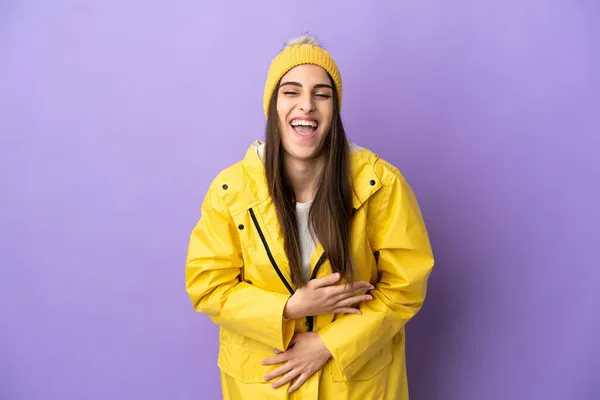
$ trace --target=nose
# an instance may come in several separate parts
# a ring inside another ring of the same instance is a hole
[[[303,112],[308,113],[313,112],[315,108],[314,105],[314,101],[313,97],[311,93],[306,93],[308,94],[303,94],[300,100],[300,107]]]

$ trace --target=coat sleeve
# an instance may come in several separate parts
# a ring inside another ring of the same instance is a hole
[[[341,368],[347,379],[351,379],[354,374],[387,343],[404,328],[405,324],[419,311],[425,299],[427,282],[434,262],[427,232],[420,210],[411,188],[396,169],[391,182],[381,188],[379,192],[373,195],[373,208],[369,207],[369,219],[367,232],[373,251],[378,254],[378,266],[379,280],[371,292],[373,299],[360,305],[362,315],[348,314],[343,315],[318,332],[325,345]]]
[[[265,290],[244,282],[240,278],[243,265],[239,236],[228,209],[218,197],[213,183],[202,204],[201,216],[191,234],[189,242],[186,264],[186,289],[196,311],[208,315],[216,324],[276,349],[286,349],[294,333],[294,320],[283,320],[283,311],[290,296]]]

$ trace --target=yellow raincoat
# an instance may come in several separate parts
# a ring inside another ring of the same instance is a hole
[[[329,314],[289,321],[282,319],[285,304],[294,291],[275,208],[268,193],[263,163],[255,150],[256,142],[249,149],[244,159],[221,172],[211,184],[203,203],[200,218],[191,235],[186,266],[186,288],[195,309],[209,316],[220,328],[218,365],[221,371],[223,399],[379,400],[409,399],[405,365],[405,325],[420,309],[425,298],[427,281],[434,263],[427,232],[416,200],[410,187],[397,169],[367,149],[351,152],[351,174],[354,187],[351,232],[351,252],[357,271],[357,280],[368,280],[376,287],[371,292],[373,299],[360,305],[361,314]],[[264,382],[264,376],[278,366],[262,366],[260,362],[273,356],[273,349],[286,349],[294,333],[316,331],[333,357],[294,393],[288,394],[290,383],[274,390],[269,382]],[[319,244],[311,259],[311,278],[322,278],[332,273],[331,267]]]

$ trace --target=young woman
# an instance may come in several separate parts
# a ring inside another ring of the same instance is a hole
[[[399,170],[370,151],[348,142],[341,120],[342,88],[341,75],[332,57],[311,37],[303,36],[289,42],[271,63],[264,91],[264,109],[267,120],[265,143],[258,141],[250,146],[243,160],[222,171],[211,184],[202,206],[202,215],[191,235],[186,267],[186,287],[195,309],[209,316],[220,328],[219,361],[224,399],[346,399],[367,400],[408,399],[405,359],[404,325],[420,310],[425,297],[427,281],[434,263],[427,232],[413,192]]]

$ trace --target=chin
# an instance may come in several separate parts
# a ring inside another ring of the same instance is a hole
[[[298,160],[308,161],[317,158],[320,154],[322,150],[321,140],[315,140],[310,143],[305,142],[297,143],[288,143],[285,147],[286,153],[290,156]]]
[[[289,156],[293,158],[298,160],[307,161],[313,159],[317,157],[319,153],[318,146],[313,147],[297,146],[292,146],[287,152]]]

